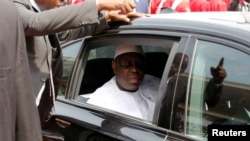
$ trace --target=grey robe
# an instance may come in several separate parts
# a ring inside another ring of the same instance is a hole
[[[14,2],[18,9],[23,23],[26,39],[29,60],[35,93],[36,97],[37,96],[42,86],[46,83],[44,92],[43,92],[39,106],[39,111],[42,127],[47,117],[51,110],[53,105],[53,100],[51,97],[52,88],[50,82],[48,82],[49,74],[50,70],[53,74],[53,80],[55,95],[57,95],[59,88],[62,76],[62,55],[59,41],[55,33],[66,31],[64,30],[70,30],[70,34],[63,40],[71,40],[82,37],[97,33],[109,27],[108,26],[103,15],[99,17],[97,8],[95,0],[85,0],[85,2],[78,4],[70,5],[66,7],[62,7],[44,11],[40,12],[32,6],[29,0],[10,0]],[[57,53],[52,53],[52,48],[57,50]]]
[[[0,97],[0,114],[1,112],[0,121],[0,141],[42,141],[41,128],[39,120],[38,112],[37,108],[35,104],[35,96],[29,67],[27,54],[25,42],[25,38],[22,24],[19,19],[17,10],[14,4],[6,0],[1,0],[0,3],[0,55]]]

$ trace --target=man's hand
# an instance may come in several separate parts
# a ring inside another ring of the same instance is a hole
[[[106,19],[113,21],[119,21],[127,23],[130,23],[130,18],[135,18],[144,17],[148,17],[151,15],[142,13],[134,12],[130,12],[126,14],[124,14],[119,11],[106,11],[105,15],[106,14],[108,14],[104,17],[106,17]]]
[[[124,14],[127,13],[134,11],[134,10],[136,6],[133,1],[134,0],[101,0],[97,1],[97,3],[98,11],[105,10],[109,10],[107,11],[113,10],[117,10]]]
[[[216,68],[212,67],[210,69],[211,74],[213,77],[214,83],[219,84],[221,84],[224,80],[227,75],[227,73],[225,69],[223,68],[224,58],[222,57],[217,67]]]

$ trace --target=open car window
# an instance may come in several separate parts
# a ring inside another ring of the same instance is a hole
[[[112,41],[112,43],[108,42],[105,40],[93,43],[90,42],[86,45],[84,53],[85,57],[84,64],[83,69],[84,67],[83,76],[80,88],[79,95],[76,99],[80,102],[87,103],[93,93],[100,87],[110,80],[111,80],[114,74],[112,67],[112,62],[114,58],[115,50],[117,46],[123,44],[136,45],[140,45],[143,49],[146,59],[145,74],[155,77],[160,81],[163,75],[164,70],[167,62],[168,56],[172,48],[176,48],[179,43],[179,38],[173,38],[155,39],[149,38],[149,40],[140,38],[136,39],[132,38],[127,39],[126,37],[116,41]],[[104,107],[104,109],[111,110],[111,111],[126,115],[126,116],[130,116],[129,113],[120,112],[119,107],[119,102],[113,102],[117,104],[113,106],[118,108],[112,108],[112,109]],[[152,106],[149,107],[153,112],[155,104],[159,92],[157,87],[156,95]],[[129,44],[127,40],[132,40]],[[103,108],[102,106],[99,106],[99,108]],[[102,95],[106,95],[103,92]],[[129,108],[129,102],[128,105]]]
[[[63,76],[61,85],[59,91],[59,95],[64,95],[66,90],[66,88],[68,84],[69,77],[72,70],[73,66],[81,48],[83,41],[84,40],[78,39],[80,40],[70,41],[72,42],[62,44],[63,48],[62,47],[63,59]]]

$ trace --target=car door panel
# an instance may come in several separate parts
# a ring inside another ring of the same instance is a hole
[[[191,60],[189,60],[191,65],[187,71],[187,79],[185,83],[187,88],[185,97],[181,104],[177,104],[179,109],[181,109],[178,116],[182,119],[179,126],[182,130],[170,129],[190,136],[194,136],[202,140],[207,140],[207,126],[211,124],[226,124],[231,125],[240,124],[247,124],[247,119],[242,120],[238,118],[238,113],[243,105],[247,107],[246,99],[249,99],[249,81],[243,78],[245,77],[249,77],[249,73],[245,73],[249,70],[249,63],[247,62],[243,63],[245,59],[249,58],[249,49],[244,45],[228,40],[217,38],[195,35],[190,39],[190,43],[185,52],[190,56]],[[211,79],[210,68],[212,66],[217,66],[219,62],[222,57],[224,57],[224,66],[227,71],[227,76],[224,81],[223,86],[221,93],[220,99],[217,104],[213,107],[208,107],[203,101],[206,93],[205,89]],[[175,88],[177,93],[179,88],[178,87],[180,81],[177,81]],[[174,105],[174,98],[170,103],[170,105]],[[179,73],[179,77],[182,77]]]
[[[143,125],[143,123],[137,125],[134,123],[132,123],[136,121],[129,122],[125,122],[119,118],[113,118],[109,113],[105,113],[110,116],[106,116],[101,112],[94,111],[92,112],[88,111],[83,108],[73,105],[58,101],[56,104],[58,105],[53,115],[49,122],[44,129],[44,131],[54,131],[52,130],[60,131],[60,135],[63,137],[65,141],[69,140],[72,141],[78,140],[79,141],[83,141],[87,140],[92,141],[93,139],[97,140],[112,141],[126,140],[137,141],[162,141],[165,137],[167,141],[168,140],[192,140],[187,137],[182,137],[182,139],[178,139],[180,135],[170,132],[172,131],[166,132],[165,130],[157,128],[156,126],[147,124],[143,126],[139,127],[138,125]],[[59,134],[57,131],[57,135]]]
[[[65,120],[67,122],[71,123],[71,125],[81,125],[79,130],[85,131],[87,127],[92,132],[96,132],[96,134],[107,135],[115,139],[122,140],[141,140],[145,141],[147,140],[151,141],[164,140],[194,140],[190,138],[182,136],[181,134],[165,130],[158,127],[152,124],[141,122],[142,121],[137,122],[124,118],[116,118],[114,113],[113,117],[105,116],[109,113],[106,113],[102,110],[93,110],[92,112],[86,111],[93,108],[83,105],[79,106],[75,100],[68,103],[67,100],[63,100],[64,102],[57,102],[57,108],[53,114],[57,118],[61,120]],[[79,60],[86,59],[86,55],[83,54],[88,52],[87,46],[93,47],[104,43],[97,38],[92,39],[90,38],[84,42],[82,46],[83,48],[81,55],[83,57],[78,58],[76,63],[78,66],[73,68],[73,72],[70,81],[73,77],[72,76],[76,76],[75,72],[82,72],[78,70],[84,68],[84,64]],[[131,37],[131,35],[124,38],[123,36],[120,41],[116,40],[116,44],[121,43],[125,41],[129,38],[135,40],[132,42],[145,42],[140,40],[141,37],[137,39]],[[74,91],[69,91],[73,88],[69,88],[75,84],[79,82],[73,82],[68,88],[68,92],[66,97],[73,97],[68,95],[72,95],[72,92],[76,92],[76,88],[74,88]],[[155,44],[159,45],[160,42],[154,41],[154,39],[150,39],[150,44]],[[109,36],[113,43],[114,42],[113,37]],[[162,76],[159,73],[156,74],[160,77]],[[165,37],[159,37],[163,40]],[[97,40],[97,42],[94,42],[91,40]],[[106,40],[110,40],[106,36]],[[65,101],[68,104],[63,104]],[[150,56],[156,56],[151,54],[150,54]],[[83,65],[83,67],[79,67],[80,62],[80,66]],[[80,77],[83,75],[77,75]],[[80,79],[76,81],[81,81]],[[59,110],[62,106],[63,108]],[[142,37],[146,35],[144,34]],[[92,42],[95,44],[90,43]],[[160,44],[164,45],[163,43]],[[117,122],[114,121],[117,120]]]

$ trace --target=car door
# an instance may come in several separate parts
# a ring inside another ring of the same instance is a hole
[[[250,99],[249,90],[250,83],[249,79],[245,79],[250,76],[249,72],[249,62],[245,61],[250,58],[249,51],[249,45],[238,43],[239,41],[225,40],[218,38],[203,38],[201,37],[196,40],[196,48],[197,48],[194,59],[194,64],[198,65],[193,66],[190,87],[190,95],[189,99],[190,101],[190,105],[189,109],[199,107],[201,113],[197,112],[190,112],[187,117],[191,123],[191,117],[195,115],[199,118],[200,126],[195,123],[189,124],[187,132],[190,134],[202,136],[206,139],[207,135],[207,129],[208,125],[212,125],[216,124],[223,125],[240,125],[247,124],[250,119],[238,112],[243,110],[242,108],[250,109],[247,101]],[[213,93],[208,89],[212,88],[207,86],[209,82],[214,81],[210,71],[210,67],[217,67],[219,63],[222,58],[224,59],[223,66],[227,73],[227,75],[222,84],[213,84],[219,92]],[[216,99],[212,98],[212,104],[210,98],[212,94],[217,94]],[[200,98],[198,101],[197,93],[202,93]],[[197,79],[197,76],[201,77],[201,79]],[[191,130],[195,128],[196,130]]]
[[[223,37],[214,37],[207,35],[197,35],[193,34],[189,40],[188,46],[183,53],[188,56],[188,65],[185,69],[184,73],[179,73],[173,78],[174,82],[170,82],[166,85],[167,91],[160,100],[161,106],[158,107],[159,112],[158,125],[165,128],[190,136],[196,137],[200,140],[207,140],[208,134],[208,125],[247,125],[249,122],[249,118],[246,113],[246,109],[250,109],[248,102],[250,98],[250,81],[249,79],[250,65],[248,61],[243,61],[249,59],[250,55],[249,45],[245,44],[245,41],[226,39]],[[221,59],[224,59],[222,65],[225,69],[227,74],[222,84],[213,83],[213,78],[210,71],[212,66],[213,67],[217,68],[220,63]],[[184,54],[180,63],[179,68],[180,70],[184,62]],[[163,80],[167,82],[167,79]]]
[[[63,76],[61,85],[59,90],[59,94],[57,95],[64,95],[67,87],[69,78],[75,62],[77,57],[79,54],[83,43],[83,39],[78,39],[69,42],[65,42],[61,44],[62,48],[63,58]]]
[[[75,61],[68,80],[67,81],[67,86],[63,96],[58,96],[56,105],[51,122],[51,126],[47,126],[45,129],[55,128],[55,130],[60,131],[63,136],[68,140],[79,140],[96,139],[100,138],[108,140],[139,140],[143,141],[172,140],[194,140],[194,139],[161,127],[157,126],[157,121],[155,117],[150,121],[143,120],[118,111],[115,111],[89,104],[86,102],[93,91],[110,79],[113,75],[111,68],[111,60],[113,59],[115,47],[120,44],[131,44],[142,45],[147,57],[148,66],[146,68],[146,73],[162,79],[165,70],[169,70],[167,63],[170,52],[174,53],[179,49],[181,52],[186,47],[188,34],[169,32],[153,33],[150,31],[137,31],[137,33],[132,30],[130,34],[117,33],[92,37],[85,39]],[[158,91],[159,97],[162,93]],[[182,45],[181,49],[178,48]]]

